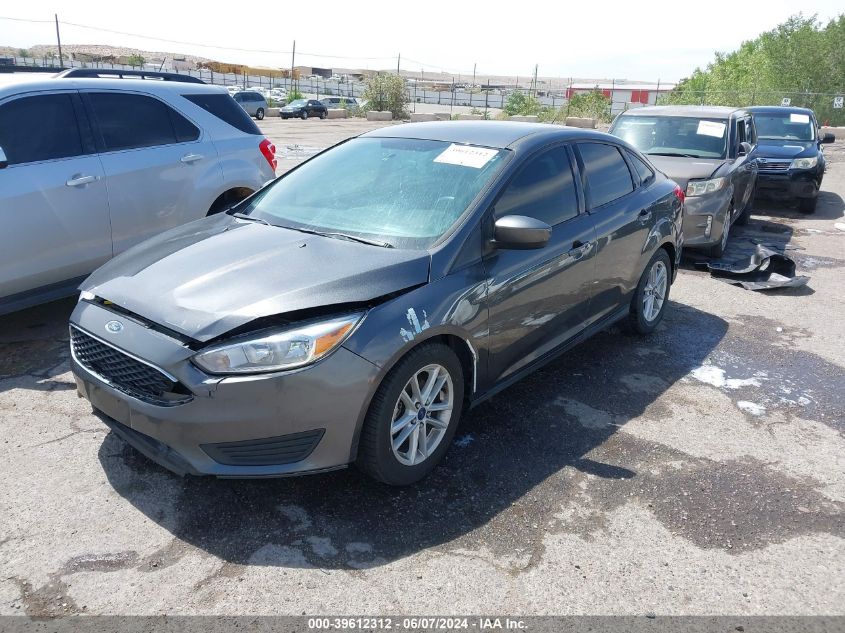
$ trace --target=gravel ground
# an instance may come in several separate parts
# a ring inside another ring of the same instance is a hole
[[[801,272],[811,275],[809,287],[758,294],[728,285],[690,268],[682,270],[672,290],[670,312],[657,333],[643,340],[612,330],[601,334],[467,414],[445,463],[423,482],[405,490],[376,485],[352,469],[320,476],[266,481],[181,480],[141,456],[108,431],[77,395],[68,367],[66,320],[74,301],[61,301],[0,318],[0,517],[0,614],[55,616],[79,613],[154,614],[476,614],[845,614],[845,283],[845,230],[839,228],[845,208],[845,153],[837,142],[816,215],[806,217],[789,208],[761,201],[742,235],[792,247]],[[278,146],[323,147],[376,125],[357,121],[264,121],[262,127]],[[298,159],[282,158],[282,170]]]

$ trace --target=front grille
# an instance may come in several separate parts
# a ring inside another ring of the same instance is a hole
[[[159,370],[138,360],[71,325],[70,334],[73,355],[80,364],[118,390],[143,401],[162,406],[182,403],[190,399],[190,395],[186,388]]]
[[[763,172],[783,172],[789,169],[791,161],[780,161],[776,162],[770,161],[763,162],[758,160],[757,164],[758,166],[758,171]]]
[[[325,429],[315,429],[308,431],[275,437],[226,443],[204,444],[200,446],[210,457],[220,464],[236,466],[247,466],[280,465],[298,462],[304,459],[312,452],[323,436]]]

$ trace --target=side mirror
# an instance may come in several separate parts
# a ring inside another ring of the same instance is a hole
[[[827,144],[835,142],[836,138],[834,134],[829,132],[824,134],[820,142],[824,144]]]
[[[747,155],[751,153],[753,149],[753,147],[750,143],[746,142],[741,142],[739,145],[739,150],[738,155],[742,156],[743,155]]]
[[[2,148],[0,146],[0,169],[2,169],[8,167],[8,160]]]
[[[539,220],[525,216],[513,215],[507,215],[496,220],[494,226],[494,247],[502,249],[508,249],[523,250],[543,248],[549,241],[552,229],[549,225]]]

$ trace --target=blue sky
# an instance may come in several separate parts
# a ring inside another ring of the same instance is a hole
[[[328,0],[296,10],[296,2],[241,3],[237,5],[149,0],[137,5],[87,0],[44,0],[34,4],[6,3],[0,10],[0,16],[48,21],[58,12],[60,21],[147,36],[143,38],[68,25],[62,25],[62,43],[101,44],[195,54],[225,61],[277,67],[289,66],[292,40],[297,42],[297,64],[344,67],[395,68],[397,54],[402,53],[402,69],[469,74],[476,63],[479,74],[530,75],[537,62],[540,76],[677,80],[711,60],[715,51],[731,51],[744,41],[770,29],[801,9],[805,15],[817,14],[824,21],[842,11],[842,3],[823,0],[805,3],[777,0],[738,2],[719,0],[705,2],[586,2],[566,7],[563,3],[474,3],[434,0],[423,2],[357,2]],[[0,45],[23,47],[56,41],[52,23],[35,24],[0,19]]]

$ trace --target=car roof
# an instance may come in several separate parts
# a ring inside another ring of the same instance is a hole
[[[482,146],[501,149],[511,147],[519,142],[535,138],[539,140],[543,137],[552,137],[564,140],[570,138],[594,138],[598,140],[611,140],[615,143],[622,144],[619,138],[597,131],[552,124],[504,121],[442,121],[411,123],[387,127],[364,133],[361,137],[392,138],[407,138],[439,141]]]
[[[744,113],[748,109],[723,106],[676,105],[669,105],[667,106],[652,106],[633,108],[624,112],[621,116],[654,116],[687,117],[729,119],[732,115]]]
[[[814,114],[811,109],[798,107],[768,106],[752,106],[745,109],[753,114],[761,114],[765,113],[772,114],[785,113],[783,114],[796,113],[812,115]]]
[[[206,84],[148,79],[90,78],[59,78],[53,75],[47,75],[40,73],[0,73],[0,98],[23,91],[31,92],[44,90],[69,89],[104,89],[111,90],[120,89],[154,93],[159,92],[172,92],[180,94],[227,93],[226,88]]]

